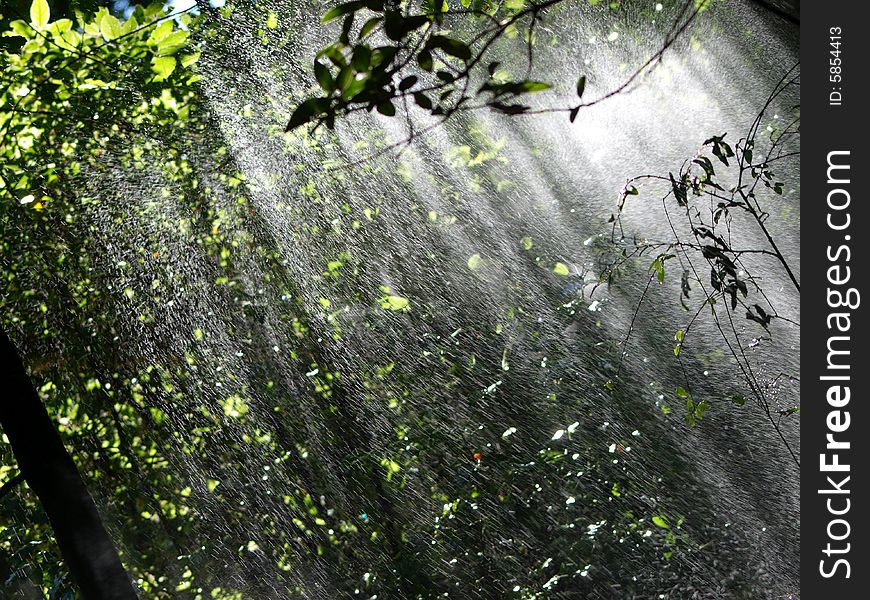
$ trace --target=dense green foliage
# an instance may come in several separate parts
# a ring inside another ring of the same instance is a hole
[[[130,442],[118,427],[127,420],[142,423],[130,406],[114,406],[109,378],[103,379],[86,354],[75,356],[63,351],[78,340],[97,339],[111,331],[113,314],[99,311],[107,288],[98,289],[89,248],[99,247],[101,232],[91,228],[85,235],[73,234],[89,203],[95,202],[82,187],[83,172],[92,177],[108,174],[111,166],[102,161],[109,147],[123,143],[127,160],[162,169],[168,182],[184,185],[184,161],[167,159],[161,146],[183,135],[195,135],[195,126],[188,117],[194,76],[185,70],[195,59],[195,54],[182,52],[189,34],[165,16],[161,5],[136,9],[129,19],[119,20],[105,9],[76,19],[52,19],[48,3],[38,0],[30,8],[28,20],[12,20],[5,34],[19,40],[17,51],[3,55],[2,110],[0,118],[3,140],[3,328],[30,332],[34,356],[44,356],[30,365],[46,400],[56,416],[63,435],[90,438],[93,450],[84,473],[91,480],[138,467],[150,450],[144,447],[140,459],[130,455]],[[20,525],[4,527],[6,552],[15,552],[11,564],[26,567],[27,575],[60,598],[70,587],[44,521],[32,499],[16,505],[8,496],[4,501]],[[119,201],[115,207],[119,216],[149,209]],[[15,474],[15,459],[6,455],[3,468],[4,479]],[[96,401],[93,392],[102,390],[104,401]]]
[[[292,34],[278,13],[252,3],[168,15],[161,4],[135,8],[126,18],[103,8],[55,19],[45,0],[34,0],[26,20],[10,20],[6,33],[17,43],[0,57],[0,178],[0,326],[14,337],[28,360],[34,382],[96,497],[130,574],[146,598],[202,598],[333,597],[424,598],[447,595],[462,598],[626,597],[660,594],[686,599],[726,572],[718,591],[732,598],[752,598],[769,574],[741,567],[748,542],[727,526],[697,477],[697,465],[671,439],[673,427],[685,428],[685,414],[661,415],[686,397],[660,383],[615,377],[623,350],[590,306],[582,277],[546,240],[523,235],[511,241],[529,278],[507,278],[491,312],[488,286],[510,267],[483,253],[414,253],[412,247],[437,248],[443,235],[485,235],[473,214],[418,210],[406,163],[357,165],[364,178],[392,168],[406,175],[407,210],[357,199],[345,171],[320,169],[333,138],[284,129],[283,115],[265,102],[241,112],[263,116],[261,138],[281,149],[290,167],[270,179],[293,178],[291,198],[279,197],[270,213],[253,199],[269,191],[229,150],[219,118],[210,110],[198,60],[205,44],[231,46],[230,25],[255,25],[263,44],[292,49]],[[307,102],[313,78],[291,91],[300,104],[290,123],[331,122],[362,106],[389,116],[406,96],[437,117],[471,101],[443,73],[476,65],[474,46],[449,36],[442,9],[424,1],[425,17],[384,10],[384,2],[351,2],[327,14],[343,21],[341,37],[322,52],[312,74],[325,95]],[[30,579],[50,598],[75,597],[44,514],[25,485],[0,497],[0,554],[12,583]],[[499,141],[471,122],[468,137],[447,152],[454,178],[493,195],[506,188]],[[484,104],[508,114],[518,97],[551,85],[527,79],[514,81],[490,63]],[[491,17],[509,19],[538,16],[526,2],[479,3],[456,28],[465,37]],[[400,229],[419,234],[402,247],[381,259],[376,244]],[[646,257],[623,266],[628,276],[664,273],[667,251],[650,272]],[[15,457],[0,444],[0,484],[18,474]],[[301,281],[290,246],[319,267],[309,281]],[[427,183],[448,199],[461,193],[455,181],[433,175]],[[683,377],[667,341],[661,381]],[[710,406],[701,385],[689,414],[700,420]],[[389,279],[381,260],[426,277]],[[383,26],[396,51],[365,45]],[[687,170],[676,175],[672,194],[699,184]],[[441,293],[457,264],[466,278],[448,294]],[[409,47],[423,74],[406,73]],[[293,223],[291,239],[273,223],[281,218]],[[583,100],[586,80],[568,83]],[[522,226],[507,206],[499,216]],[[639,407],[635,399],[667,396]],[[589,1],[590,11],[615,9]],[[365,25],[362,10],[377,13]],[[431,72],[441,83],[422,83]]]

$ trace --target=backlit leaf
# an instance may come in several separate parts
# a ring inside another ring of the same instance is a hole
[[[383,309],[394,311],[399,311],[408,310],[409,305],[409,301],[407,298],[395,295],[388,295],[381,298],[380,302]]]
[[[110,14],[107,13],[102,15],[99,25],[100,25],[100,31],[104,38],[108,41],[115,39],[121,34],[121,24],[119,20]]]
[[[41,29],[48,24],[50,17],[50,8],[47,0],[33,0],[30,9],[31,24],[37,29]]]
[[[152,60],[152,71],[156,74],[155,81],[162,81],[168,78],[176,68],[176,59],[170,56],[168,57],[154,57]]]

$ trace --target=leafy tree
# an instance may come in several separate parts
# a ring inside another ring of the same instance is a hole
[[[75,203],[81,193],[72,178],[90,163],[97,164],[108,143],[159,119],[172,129],[179,113],[154,110],[148,105],[133,106],[117,92],[126,84],[161,95],[166,104],[178,108],[163,82],[170,78],[179,62],[189,66],[194,56],[175,57],[189,36],[165,16],[161,7],[139,8],[123,22],[103,8],[86,19],[79,14],[76,22],[62,15],[71,13],[69,4],[61,4],[61,18],[53,19],[46,0],[34,0],[25,19],[10,20],[5,34],[18,42],[16,51],[3,54],[2,102],[7,109],[0,114],[4,166],[0,175],[6,208],[4,212],[4,300],[32,296],[23,288],[36,273],[48,275],[61,287],[76,280],[67,262],[82,260],[80,242],[47,233],[76,219]],[[85,597],[128,598],[135,595],[96,513],[96,508],[50,422],[35,390],[27,382],[13,347],[3,334],[3,365],[16,376],[10,393],[15,400],[3,414],[2,424],[21,473],[10,482],[25,481],[36,494],[50,522],[67,566]],[[20,313],[7,303],[3,327],[16,329],[28,323],[29,308]],[[118,78],[119,62],[129,68],[127,80]],[[44,338],[57,333],[45,329]],[[72,302],[87,303],[86,296]],[[19,7],[9,6],[14,16]]]
[[[0,406],[0,423],[21,469],[21,477],[37,495],[52,524],[54,534],[66,564],[84,596],[88,598],[136,598],[135,594],[114,547],[105,531],[93,502],[70,456],[65,449],[36,391],[30,383],[23,365],[5,334],[0,330],[0,362],[10,375],[7,401]]]
[[[512,239],[518,266],[486,254],[420,253],[449,235],[487,236],[484,223],[453,208],[419,212],[409,175],[394,199],[365,200],[345,172],[328,167],[330,138],[283,131],[287,111],[263,101],[262,90],[220,89],[243,99],[228,128],[209,107],[207,73],[198,72],[200,47],[232,52],[236,30],[253,31],[274,63],[295,45],[295,22],[252,2],[218,9],[202,1],[197,10],[169,16],[161,5],[135,8],[127,18],[104,9],[63,20],[41,14],[8,24],[14,49],[2,55],[0,262],[3,284],[0,324],[27,359],[31,380],[99,508],[129,576],[146,598],[240,598],[373,595],[381,597],[540,597],[668,594],[686,598],[728,570],[720,595],[751,599],[767,579],[745,568],[745,540],[722,525],[711,495],[670,436],[671,426],[635,403],[648,389],[636,381],[608,390],[614,359],[611,340],[580,295],[564,290],[584,280],[545,239]],[[515,33],[531,41],[543,15],[569,4],[475,4],[447,12],[425,3],[401,13],[384,3],[342,5],[333,26],[354,22],[319,60],[319,86],[366,80],[366,103],[333,88],[325,111],[310,114],[309,123],[371,108],[399,114],[418,92],[454,119],[468,125],[469,137],[449,150],[449,170],[431,174],[427,184],[448,199],[467,193],[497,194],[507,186],[500,140],[473,126],[465,105],[509,106],[536,92],[531,76],[513,80],[477,56]],[[51,598],[87,589],[52,539],[54,518],[29,481],[28,463],[4,444],[2,458],[4,526],[0,538],[16,582],[30,577]],[[286,169],[257,178],[272,165],[244,164],[235,135],[287,157]],[[398,228],[408,233],[385,263],[379,242]],[[398,50],[368,55],[362,49],[380,35]],[[466,284],[444,295],[445,279],[459,264]],[[480,307],[497,277],[503,285],[497,308]],[[298,78],[289,92],[304,103],[314,80]],[[497,82],[462,101],[465,82]],[[594,86],[570,80],[581,106]],[[678,4],[667,10],[687,10],[675,33],[700,6]],[[355,174],[377,177],[382,165],[365,164]],[[379,19],[361,36],[362,16]],[[498,216],[520,227],[508,206]],[[274,190],[268,208],[253,200]],[[617,423],[620,412],[641,424]],[[614,10],[602,3],[589,3],[589,10]],[[494,15],[514,22],[496,27]],[[276,65],[245,65],[266,72]]]

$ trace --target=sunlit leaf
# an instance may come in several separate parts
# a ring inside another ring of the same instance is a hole
[[[162,56],[167,56],[175,54],[175,53],[186,45],[190,34],[187,31],[179,30],[171,33],[160,40],[157,45],[157,53]]]
[[[154,57],[152,60],[152,70],[155,74],[155,81],[162,81],[167,79],[172,74],[176,67],[176,58],[169,56],[167,57]]]
[[[327,23],[337,18],[356,11],[364,7],[366,2],[357,0],[359,1],[350,2],[334,7],[325,13],[322,18],[322,23]]]
[[[121,33],[121,24],[119,20],[111,14],[106,13],[102,15],[99,24],[101,33],[106,40],[109,41],[116,39]]]
[[[399,311],[408,310],[410,302],[407,298],[395,295],[388,295],[381,298],[380,304],[383,309],[394,311]]]
[[[31,23],[36,29],[40,30],[46,26],[50,19],[50,8],[47,0],[33,0],[30,7],[30,13]]]

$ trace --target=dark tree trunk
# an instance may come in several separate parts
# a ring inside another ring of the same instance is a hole
[[[97,509],[71,457],[66,450],[58,433],[29,378],[14,346],[4,332],[0,331],[0,377],[0,426],[7,437],[24,479],[39,499],[52,525],[57,543],[72,577],[86,600],[135,600],[137,596],[112,542],[100,519]]]

